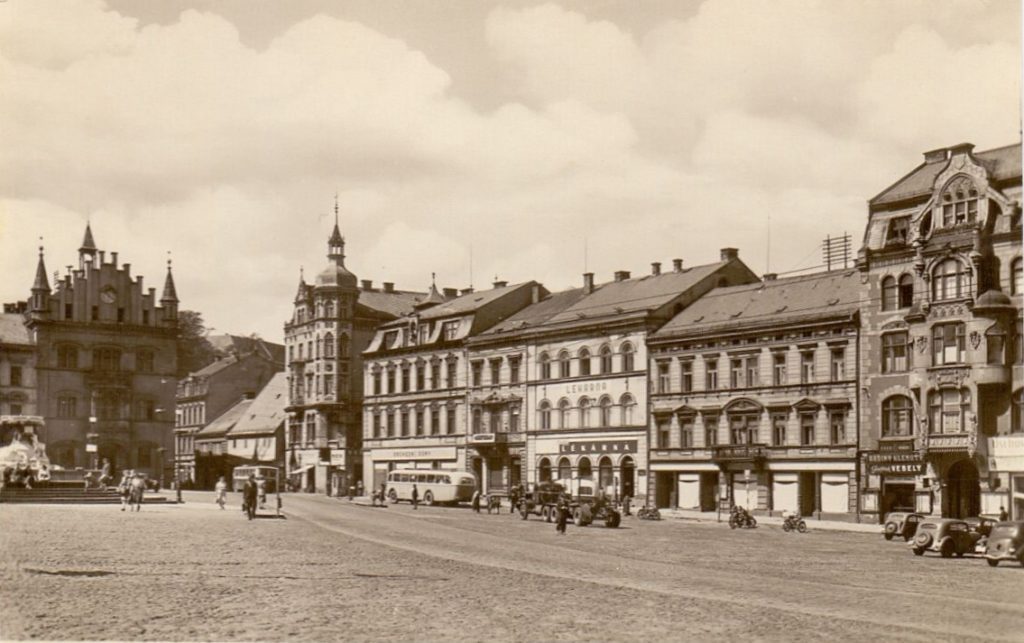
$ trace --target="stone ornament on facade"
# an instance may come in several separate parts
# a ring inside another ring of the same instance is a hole
[[[918,352],[922,354],[926,352],[928,345],[928,337],[924,336],[919,336],[916,340],[916,344]]]
[[[972,348],[976,350],[980,346],[981,340],[981,336],[979,332],[975,331],[971,331],[969,338]]]

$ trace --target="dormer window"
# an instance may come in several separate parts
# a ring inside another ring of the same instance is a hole
[[[943,194],[941,199],[942,217],[942,227],[950,227],[967,223],[972,223],[977,220],[978,206],[978,191],[967,178],[961,178],[950,185]]]
[[[886,245],[903,245],[907,243],[909,224],[909,217],[897,217],[889,221],[886,238]]]
[[[427,323],[421,323],[418,328],[419,336],[419,343],[424,344],[428,342],[430,335],[430,325]]]

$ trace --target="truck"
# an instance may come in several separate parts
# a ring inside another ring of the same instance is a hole
[[[593,487],[584,484],[576,484],[576,497],[570,497],[569,508],[573,523],[579,526],[586,526],[596,521],[604,521],[606,527],[615,528],[621,524],[621,514],[604,495],[593,496]],[[551,522],[557,519],[557,506],[559,498],[567,492],[566,485],[558,482],[544,482],[537,485],[532,491],[527,493],[520,500],[518,509],[522,520],[527,520],[531,514],[539,516],[547,522]]]

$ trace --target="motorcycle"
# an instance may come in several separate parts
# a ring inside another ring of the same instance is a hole
[[[729,525],[731,529],[742,528],[756,528],[757,521],[747,510],[741,507],[733,507],[729,519]]]
[[[655,507],[649,507],[644,506],[637,510],[636,514],[639,519],[648,520],[660,520],[661,518],[660,511]]]
[[[785,517],[782,527],[785,532],[789,532],[794,530],[800,533],[806,533],[807,529],[806,523],[799,514],[792,514]]]

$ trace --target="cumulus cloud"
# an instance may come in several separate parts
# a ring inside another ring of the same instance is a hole
[[[477,288],[496,277],[514,282],[537,278],[552,288],[577,284],[584,265],[607,279],[617,268],[643,272],[651,261],[682,257],[690,264],[716,260],[718,247],[737,246],[757,271],[764,265],[768,216],[774,228],[772,257],[814,259],[820,238],[846,230],[859,237],[866,199],[918,162],[920,151],[964,139],[990,147],[1016,140],[1020,67],[1017,7],[978,0],[863,2],[705,0],[687,19],[661,19],[643,30],[551,4],[514,9],[498,6],[466,28],[479,36],[460,44],[504,99],[480,106],[456,91],[457,79],[432,57],[429,46],[326,13],[302,16],[256,47],[225,15],[191,10],[164,24],[123,16],[97,0],[0,3],[0,72],[7,90],[0,101],[0,263],[3,300],[23,299],[31,282],[38,235],[45,236],[50,270],[74,261],[85,220],[92,217],[98,242],[158,286],[170,249],[184,306],[201,310],[217,329],[279,338],[302,264],[309,274],[322,265],[337,192],[350,265],[358,276],[422,290],[436,271],[440,285],[468,286],[470,253]],[[773,258],[772,269],[799,268]]]

